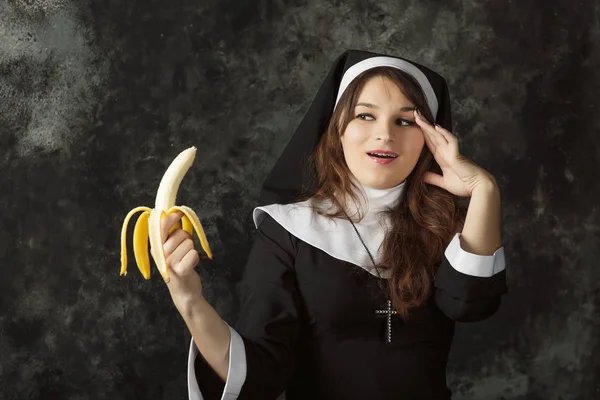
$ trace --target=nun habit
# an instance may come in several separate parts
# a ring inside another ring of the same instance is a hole
[[[475,255],[462,250],[457,232],[447,247],[437,270],[431,295],[423,305],[411,312],[411,320],[405,323],[393,311],[384,292],[376,290],[380,279],[386,279],[385,271],[377,271],[373,267],[381,258],[384,231],[378,212],[394,205],[403,192],[404,182],[393,188],[380,190],[364,187],[353,178],[366,200],[364,218],[354,226],[346,219],[330,220],[311,211],[307,201],[296,201],[304,188],[314,189],[315,171],[304,169],[304,162],[316,146],[344,89],[361,72],[379,66],[390,66],[407,72],[420,84],[436,122],[448,130],[452,129],[449,95],[445,80],[432,70],[408,60],[364,51],[349,50],[340,55],[334,63],[308,111],[288,145],[263,184],[258,206],[252,212],[257,231],[238,291],[241,303],[240,316],[236,327],[229,326],[231,333],[228,376],[224,383],[206,362],[192,340],[188,360],[188,391],[190,400],[237,399],[276,400],[284,391],[287,400],[384,400],[415,399],[444,400],[452,398],[446,380],[446,364],[454,333],[455,321],[481,321],[496,313],[502,295],[507,292],[503,246],[490,256]]]

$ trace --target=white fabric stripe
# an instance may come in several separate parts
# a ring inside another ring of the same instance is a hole
[[[426,97],[428,105],[435,120],[438,110],[438,102],[433,89],[429,81],[422,71],[412,64],[400,59],[389,57],[372,57],[357,63],[348,69],[342,78],[335,105],[336,107],[343,93],[351,82],[364,71],[377,67],[384,66],[397,68],[409,74],[417,80],[421,87]]]
[[[195,374],[195,368],[194,363],[195,359],[199,352],[199,351],[192,337],[188,357],[188,371],[187,375],[188,385],[188,396],[189,400],[204,400],[204,399],[198,385]]]
[[[246,355],[244,343],[241,337],[237,331],[228,325],[231,334],[231,338],[229,358],[229,364],[228,377],[226,383],[222,400],[236,400],[246,379],[247,369]]]
[[[241,336],[230,325],[225,322],[230,329],[231,337],[229,352],[229,367],[227,379],[221,400],[236,400],[246,379],[247,368],[245,347]],[[196,379],[194,361],[199,352],[192,337],[188,359],[188,396],[189,400],[204,400],[203,396],[200,390]]]
[[[454,237],[448,246],[445,251],[445,255],[453,268],[459,272],[472,276],[483,277],[490,277],[500,272],[505,269],[505,255],[503,246],[498,249],[494,254],[489,256],[479,255],[467,252],[460,247],[460,233],[456,233]]]

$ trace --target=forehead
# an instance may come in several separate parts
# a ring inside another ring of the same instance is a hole
[[[387,77],[381,76],[373,76],[367,80],[359,94],[358,99],[360,101],[370,100],[370,102],[385,101],[399,102],[406,103],[411,103],[400,89],[397,83]]]

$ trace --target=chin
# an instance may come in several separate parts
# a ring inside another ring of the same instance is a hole
[[[365,167],[357,169],[361,172],[360,174],[350,171],[354,178],[363,186],[379,190],[390,189],[404,182],[409,174],[404,167],[401,171],[388,171],[384,174],[380,173],[383,171],[370,171]]]

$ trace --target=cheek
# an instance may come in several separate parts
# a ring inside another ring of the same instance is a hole
[[[366,137],[365,133],[359,129],[349,126],[344,133],[341,139],[343,149],[346,154],[346,156],[350,156],[360,150]]]
[[[419,155],[422,149],[425,144],[425,140],[422,133],[419,129],[418,131],[411,132],[411,133],[405,136],[405,142],[403,143],[403,147],[412,153],[417,153],[417,157]]]
[[[344,136],[344,140],[350,145],[354,144],[355,145],[360,143],[367,136],[365,132],[356,125],[350,124],[345,131]]]

